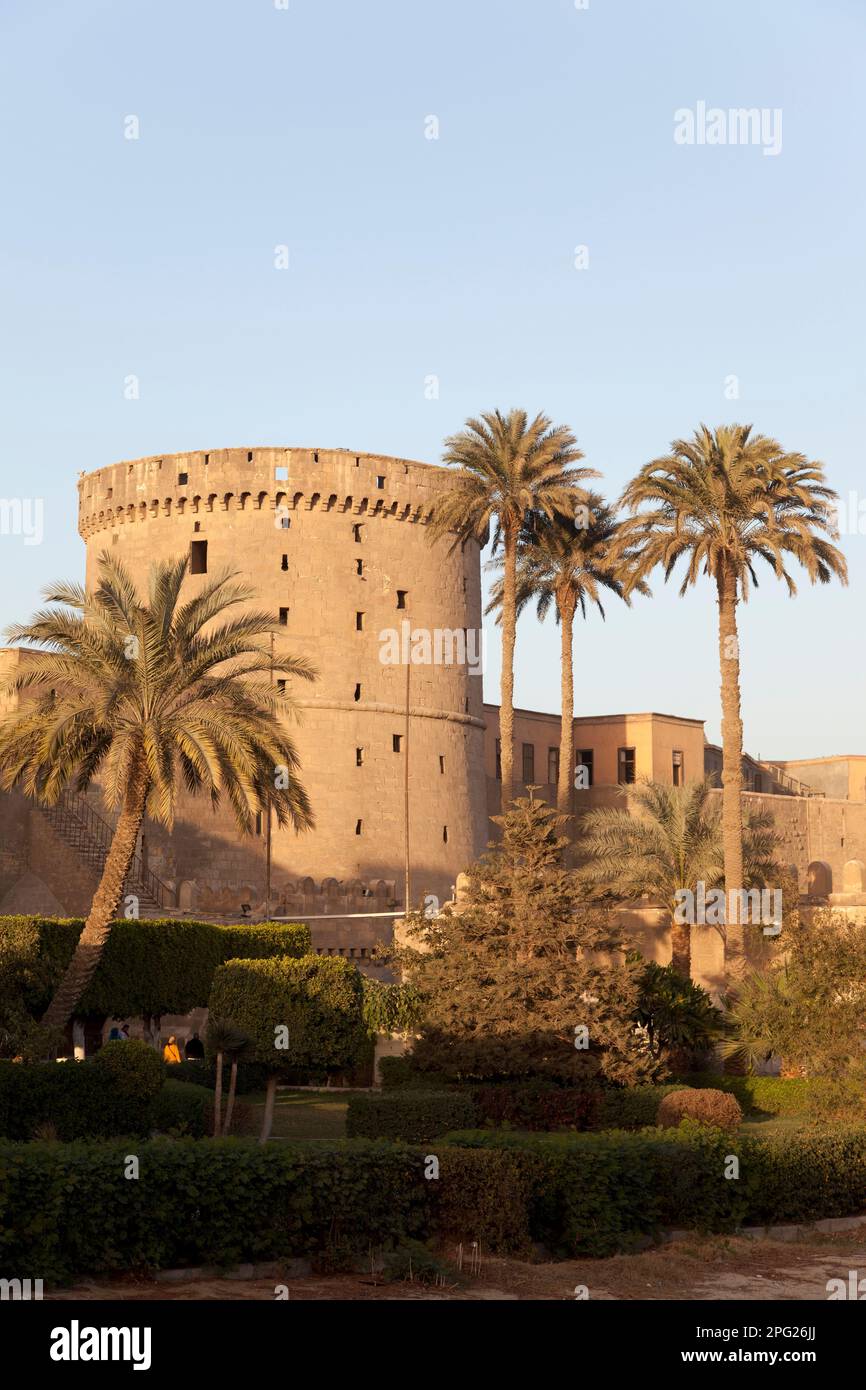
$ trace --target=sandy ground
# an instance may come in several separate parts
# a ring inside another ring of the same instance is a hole
[[[608,1259],[533,1264],[512,1259],[483,1257],[479,1274],[455,1273],[443,1289],[408,1281],[384,1284],[368,1274],[321,1275],[287,1281],[290,1301],[455,1300],[574,1300],[583,1287],[594,1300],[827,1300],[827,1281],[837,1277],[847,1282],[851,1269],[866,1278],[866,1240],[861,1233],[856,1240],[817,1236],[795,1244],[724,1237],[698,1238],[636,1254]],[[45,1295],[54,1300],[274,1300],[274,1281],[211,1279],[168,1284],[128,1278],[111,1282],[86,1282]],[[441,1251],[446,1262],[453,1252]]]

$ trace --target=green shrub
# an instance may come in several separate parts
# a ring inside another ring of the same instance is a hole
[[[328,1074],[351,1067],[368,1041],[363,1019],[363,988],[359,971],[343,958],[310,955],[297,959],[232,960],[217,969],[209,1003],[210,1014],[228,1021],[249,1038],[248,1057],[272,1071],[294,1076],[314,1069]],[[285,1030],[288,1046],[277,1046],[282,1039],[279,1030]]]
[[[594,1127],[598,1129],[637,1129],[655,1125],[660,1102],[669,1093],[682,1089],[682,1084],[670,1084],[615,1088],[606,1088],[602,1096]]]
[[[580,1130],[589,1128],[597,1112],[601,1098],[601,1088],[592,1086],[578,1087],[560,1086],[541,1079],[521,1085],[500,1084],[473,1088],[474,1101],[482,1121],[496,1126],[507,1125],[521,1130],[538,1131],[554,1131],[565,1128]]]
[[[412,1143],[425,1143],[453,1129],[464,1129],[478,1123],[479,1116],[472,1095],[465,1091],[436,1092],[409,1089],[380,1095],[356,1094],[350,1096],[346,1119],[346,1133],[348,1137],[383,1138],[397,1139]]]
[[[111,1085],[119,1095],[147,1103],[153,1100],[163,1085],[164,1075],[164,1064],[156,1051],[144,1041],[130,1039],[122,1041],[111,1041],[103,1045],[94,1058],[92,1066],[109,1077]]]
[[[745,1113],[760,1112],[776,1115],[801,1115],[807,1113],[810,1103],[810,1095],[821,1088],[821,1082],[802,1078],[783,1078],[771,1076],[728,1076],[712,1073],[695,1073],[682,1077],[681,1084],[697,1088],[713,1088],[729,1092],[736,1097]]]
[[[214,1060],[208,1061],[187,1061],[171,1064],[163,1064],[168,1078],[181,1081],[211,1090],[215,1088],[216,1065]],[[240,1095],[260,1091],[265,1088],[269,1072],[268,1068],[259,1063],[240,1061],[238,1067],[236,1091]],[[226,1083],[224,1067],[224,1088]]]
[[[230,958],[302,957],[310,948],[310,929],[304,924],[276,923],[226,925],[179,919],[130,921],[116,920],[94,976],[77,1007],[78,1014],[123,1017],[156,1016],[168,1013],[182,1014],[207,1003],[216,968]],[[83,927],[83,920],[17,916],[0,918],[0,1006],[4,997],[21,997],[32,1016],[43,1013],[70,960]]]
[[[161,1068],[155,1053],[151,1053],[157,1063],[156,1071],[136,1061],[125,1072],[112,1060],[99,1066],[96,1061],[22,1064],[0,1061],[0,1134],[9,1139],[21,1141],[30,1139],[45,1126],[51,1126],[58,1138],[65,1141],[116,1135],[146,1135],[151,1128],[151,1108],[162,1082]],[[108,1045],[123,1048],[138,1048],[146,1045],[126,1042]]]
[[[151,1125],[157,1133],[200,1138],[212,1133],[214,1108],[212,1094],[204,1087],[174,1079],[166,1079],[151,1108]]]
[[[713,1088],[687,1088],[672,1091],[665,1096],[659,1105],[656,1122],[660,1128],[677,1127],[683,1120],[690,1119],[701,1124],[712,1126],[733,1133],[739,1129],[743,1116],[741,1108],[734,1094]]]
[[[422,999],[417,990],[408,984],[389,984],[363,975],[364,1006],[364,1021],[371,1034],[407,1033],[418,1025],[423,1013]]]
[[[748,1221],[755,1224],[801,1222],[860,1213],[866,1206],[866,1128],[840,1125],[819,1130],[803,1129],[791,1134],[771,1136],[749,1148],[749,1162],[742,1165],[741,1176],[748,1184],[749,1204]]]

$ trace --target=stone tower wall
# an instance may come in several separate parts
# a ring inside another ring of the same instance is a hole
[[[301,707],[302,721],[291,729],[318,825],[306,835],[273,827],[274,900],[289,899],[304,879],[341,884],[344,891],[387,882],[389,899],[403,902],[406,665],[382,663],[383,630],[470,630],[474,637],[481,631],[480,550],[474,542],[451,551],[447,541],[429,542],[426,520],[445,476],[443,470],[414,462],[337,450],[256,448],[167,455],[117,463],[79,478],[79,530],[87,546],[87,584],[93,584],[98,556],[105,550],[122,559],[142,587],[152,561],[190,553],[191,542],[207,542],[207,577],[227,567],[238,571],[256,592],[256,606],[270,610],[279,623],[274,650],[308,658],[320,671],[315,685],[289,684]],[[428,891],[447,899],[456,874],[476,856],[485,842],[482,679],[467,663],[409,665],[409,831],[413,900]],[[207,800],[184,797],[172,836],[147,824],[149,867],[182,892],[191,909],[230,911],[264,894],[265,837],[240,837],[228,812],[212,812]],[[195,573],[187,580],[190,594],[207,581]]]

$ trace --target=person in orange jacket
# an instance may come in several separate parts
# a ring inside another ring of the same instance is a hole
[[[164,1062],[173,1064],[181,1062],[181,1054],[174,1035],[171,1035],[163,1050]]]

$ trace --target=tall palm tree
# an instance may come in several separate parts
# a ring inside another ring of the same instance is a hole
[[[541,413],[530,422],[524,410],[512,410],[505,416],[498,410],[467,420],[465,429],[445,440],[444,462],[454,469],[448,489],[437,503],[430,519],[429,537],[432,541],[451,533],[453,548],[471,539],[484,546],[492,524],[494,551],[503,546],[502,605],[502,647],[500,733],[503,813],[514,796],[513,755],[513,672],[516,625],[516,567],[518,535],[527,516],[534,511],[551,518],[555,512],[573,512],[575,500],[584,500],[581,481],[598,475],[594,470],[572,467],[583,457],[569,428],[555,425]]]
[[[530,514],[519,535],[516,580],[516,611],[518,618],[526,606],[535,600],[539,619],[543,620],[552,606],[561,629],[561,725],[557,795],[557,808],[563,816],[571,812],[574,750],[574,690],[573,645],[574,620],[577,612],[586,620],[588,604],[596,607],[604,620],[605,614],[600,592],[606,590],[629,603],[624,587],[633,561],[627,552],[616,552],[613,545],[618,527],[614,512],[599,494],[589,491],[573,513]],[[487,612],[503,609],[503,581],[501,577],[492,589]],[[648,586],[641,580],[635,586],[641,593],[649,593]],[[502,570],[502,557],[492,562],[495,568]]]
[[[757,586],[756,560],[763,560],[793,596],[797,590],[786,563],[795,559],[805,570],[811,582],[828,583],[834,575],[847,583],[844,555],[826,538],[837,538],[831,504],[836,495],[826,484],[823,466],[799,453],[787,453],[775,439],[752,432],[752,426],[735,424],[711,430],[702,424],[690,440],[674,440],[669,453],[646,464],[627,486],[621,500],[631,513],[621,526],[620,541],[638,553],[633,583],[661,564],[667,581],[680,558],[687,560],[681,595],[705,573],[715,584],[719,614],[718,631],[721,678],[723,769],[722,773],[725,885],[729,904],[743,884],[742,816],[742,734],[737,606],[748,599],[751,585]],[[728,921],[726,942],[731,976],[740,977],[744,964],[744,936],[741,924]]]
[[[65,1025],[94,973],[107,940],[145,815],[172,826],[179,777],[189,793],[207,792],[215,806],[224,794],[243,833],[252,830],[256,813],[272,806],[279,824],[308,829],[314,821],[305,790],[298,779],[298,756],[279,719],[295,706],[270,688],[272,656],[262,638],[274,630],[271,615],[247,607],[254,594],[227,572],[213,577],[181,603],[188,558],[153,564],[147,600],[140,598],[126,568],[104,551],[93,591],[64,582],[50,586],[44,596],[53,607],[38,612],[29,624],[12,626],[6,636],[32,650],[24,670],[9,687],[24,695],[19,708],[0,721],[0,783],[51,806],[71,787],[83,793],[98,776],[107,803],[120,811],[102,875],[74,954],[44,1017],[46,1025]],[[316,673],[304,659],[281,658],[278,669],[290,677],[312,680]]]
[[[672,965],[681,975],[691,978],[691,924],[676,921],[677,894],[683,889],[696,893],[699,881],[710,891],[724,884],[724,857],[721,810],[711,797],[712,787],[709,777],[680,787],[648,781],[638,783],[632,790],[632,811],[609,807],[590,810],[580,819],[579,848],[589,859],[580,872],[586,882],[624,900],[647,894],[664,904],[671,913]],[[778,842],[771,816],[765,812],[748,812],[743,837],[745,888],[762,887],[779,875],[776,854]]]

